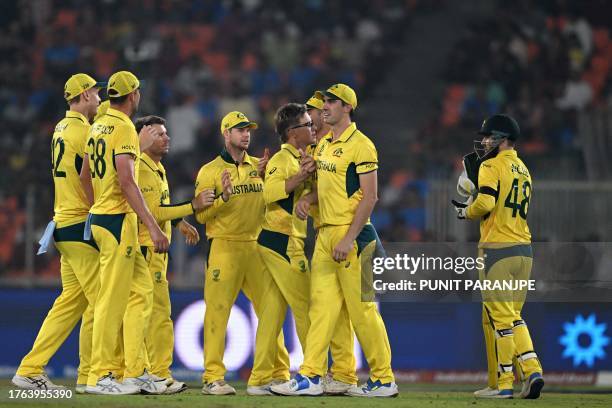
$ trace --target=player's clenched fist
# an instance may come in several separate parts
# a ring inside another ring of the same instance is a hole
[[[165,234],[161,230],[156,224],[156,228],[152,228],[150,231],[150,236],[155,248],[155,253],[164,253],[168,252],[169,245],[169,241]]]
[[[210,207],[213,203],[215,198],[215,194],[214,190],[210,189],[206,189],[199,193],[191,202],[193,209],[197,211]]]
[[[304,179],[313,174],[316,170],[316,163],[314,159],[311,155],[305,154],[303,150],[299,149],[301,157],[300,162],[300,167],[299,174],[304,177]]]
[[[160,135],[160,134],[154,126],[148,125],[142,128],[139,134],[140,151],[144,151],[150,147]]]
[[[232,193],[233,189],[229,172],[226,170],[224,170],[221,176],[222,188],[223,189],[222,196],[223,201],[228,201]]]

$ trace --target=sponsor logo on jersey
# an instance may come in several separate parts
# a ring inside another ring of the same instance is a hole
[[[336,149],[332,152],[332,155],[335,157],[341,157],[343,153],[343,152],[342,148],[338,148]]]
[[[169,192],[168,190],[164,190],[161,195],[161,202],[164,203],[169,200],[170,196],[169,197]]]
[[[129,258],[130,258],[133,250],[133,247],[132,246],[128,246],[126,249],[126,257]]]
[[[220,269],[214,269],[213,271],[212,269],[213,281],[219,281],[220,279]]]

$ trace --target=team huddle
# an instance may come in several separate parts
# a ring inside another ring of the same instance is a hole
[[[176,227],[191,246],[200,241],[197,229],[183,218],[192,215],[205,226],[209,247],[205,271],[204,366],[202,394],[231,395],[237,391],[225,381],[225,335],[231,308],[241,290],[250,299],[258,319],[253,366],[246,390],[248,395],[346,395],[358,397],[395,397],[399,393],[391,366],[391,350],[384,322],[375,303],[362,298],[362,283],[371,273],[372,259],[384,253],[370,217],[377,200],[378,151],[352,120],[358,97],[348,85],[337,84],[316,93],[304,104],[291,102],[277,109],[274,126],[282,144],[278,153],[257,158],[247,154],[252,131],[259,126],[239,111],[227,113],[219,124],[225,147],[215,159],[201,167],[196,180],[193,200],[172,204],[163,159],[171,146],[163,117],[147,116],[131,121],[140,103],[140,80],[128,71],[113,73],[106,85],[109,100],[101,103],[98,93],[102,85],[86,74],[75,74],[66,81],[64,96],[70,108],[57,125],[52,139],[52,172],[55,188],[54,218],[46,228],[39,253],[45,251],[52,238],[61,256],[62,291],[46,318],[30,352],[23,358],[12,384],[29,389],[64,388],[51,382],[43,369],[80,319],[77,393],[110,395],[179,393],[188,386],[173,378],[170,370],[174,344],[168,283],[166,275],[172,227]],[[493,261],[480,274],[488,279],[529,276],[531,269],[531,237],[525,220],[532,186],[529,173],[512,148],[519,128],[507,130],[510,117],[498,114],[483,123],[483,153],[474,160],[465,160],[466,172],[459,180],[458,192],[469,199],[464,203],[454,202],[459,219],[481,219],[481,250]],[[538,398],[543,385],[542,370],[520,312],[525,298],[489,299],[483,294],[483,319],[489,370],[489,387],[474,394],[486,398],[512,398],[513,360],[523,385],[521,398]],[[298,373],[291,379],[282,329],[287,307],[291,308],[304,358]],[[371,371],[367,382],[358,386],[353,340],[356,334]],[[311,261],[304,253],[308,217],[312,218],[317,238]]]

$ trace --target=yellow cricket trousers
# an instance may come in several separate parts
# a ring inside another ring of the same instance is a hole
[[[343,226],[325,226],[320,228],[314,251],[311,273],[311,297],[309,314],[310,326],[307,337],[304,361],[299,373],[308,376],[324,375],[322,368],[343,302],[345,302],[351,322],[370,368],[370,378],[374,381],[379,380],[383,383],[393,382],[394,378],[391,368],[391,352],[384,323],[374,302],[362,302],[362,284],[360,250],[363,248],[360,243],[369,243],[375,239],[375,232],[371,226],[366,225],[360,234],[344,262],[336,262],[333,258],[333,249],[347,233],[349,225]]]
[[[258,319],[263,318],[261,313],[264,290],[264,266],[258,253],[256,241],[232,241],[216,238],[210,241],[210,250],[205,274],[204,297],[206,308],[204,320],[204,367],[203,382],[208,383],[224,379],[226,369],[223,363],[223,358],[227,325],[231,309],[241,289],[252,303]],[[284,343],[282,333],[277,338],[277,346],[270,351],[273,355],[274,365],[273,378],[289,380],[289,356]]]
[[[116,368],[116,359],[115,355],[120,332],[123,324],[123,333],[125,368],[124,376],[127,378],[141,375],[145,367],[145,358],[140,354],[145,352],[144,339],[150,317],[153,294],[152,280],[146,262],[138,244],[137,218],[135,213],[112,215],[93,215],[91,220],[93,236],[100,250],[100,288],[96,302],[94,316],[91,368],[88,379],[88,385],[95,386],[99,378]]]
[[[174,336],[173,327],[173,323],[171,319],[171,307],[168,282],[167,278],[168,254],[164,253],[155,253],[153,247],[141,247],[141,250],[147,262],[153,285],[153,297],[152,312],[145,341],[149,365],[149,372],[162,378],[171,378],[170,368],[173,358]]]
[[[60,261],[61,269],[62,291],[50,310],[41,327],[31,350],[23,359],[17,371],[17,375],[28,377],[42,374],[46,365],[71,332],[78,321],[82,318],[79,345],[79,353],[80,361],[77,383],[85,385],[89,369],[91,354],[91,343],[93,324],[93,307],[99,287],[98,248],[93,241],[83,241],[84,222],[65,227],[54,230],[55,244],[61,255]]]
[[[294,318],[298,337],[304,352],[309,325],[308,313],[310,296],[310,275],[309,264],[304,252],[304,240],[276,232],[263,230],[258,237],[259,252],[265,265],[264,278],[265,293],[262,316],[259,320],[257,331],[254,363],[248,385],[263,385],[274,379],[272,375],[274,360],[269,357],[275,355],[269,351],[277,347],[276,339],[281,330],[286,314],[287,305],[291,308]],[[333,362],[332,370],[337,380],[349,383],[357,383],[353,350],[353,334],[346,308],[343,304],[343,309],[333,336],[331,347]],[[323,370],[327,371],[327,359],[325,359]]]
[[[497,370],[498,374],[497,383],[497,389],[512,389],[514,380],[513,367],[513,359],[516,359],[519,370],[519,378],[527,378],[535,372],[542,372],[542,368],[535,352],[528,328],[521,316],[521,312],[526,296],[526,290],[509,291],[505,290],[482,290],[483,308],[493,332],[494,339]],[[485,269],[480,271],[480,279],[493,281],[508,281],[529,280],[532,267],[532,252],[531,245],[517,245],[511,247],[496,249],[484,249],[485,263]],[[493,356],[492,350],[487,351],[489,371],[493,364],[490,360]],[[491,341],[491,333],[485,327],[485,340]],[[488,384],[492,385],[491,377]]]

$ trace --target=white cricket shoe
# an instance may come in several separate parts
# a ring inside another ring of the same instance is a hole
[[[162,393],[167,395],[176,394],[185,391],[188,387],[184,382],[176,381],[172,377],[164,378],[153,374],[149,374],[156,383],[162,383],[167,386],[166,390]]]
[[[78,394],[85,394],[86,392],[86,390],[87,384],[76,384],[75,389],[75,393]]]
[[[304,396],[320,396],[324,394],[321,377],[319,376],[309,377],[296,374],[295,378],[289,381],[276,385],[270,387],[271,392],[278,395],[295,396],[303,395]]]
[[[173,381],[169,386],[168,384],[166,391],[163,393],[168,395],[173,394],[177,394],[187,390],[188,387],[186,383],[179,381],[173,380]]]
[[[332,375],[329,374],[325,377],[324,377],[322,386],[325,394],[330,395],[344,395],[354,384],[347,383],[333,379]]]
[[[373,382],[370,378],[366,383],[360,386],[354,385],[350,387],[346,393],[346,395],[357,397],[396,397],[400,394],[396,383],[392,382],[383,384],[380,380]]]
[[[55,384],[50,380],[46,374],[42,374],[32,377],[27,377],[16,375],[12,378],[12,383],[16,386],[21,389],[44,390],[57,390],[66,389],[66,387],[59,385]]]
[[[523,382],[522,389],[520,395],[521,398],[526,399],[536,399],[540,397],[541,391],[544,386],[544,381],[541,373],[538,372],[531,374],[529,378]]]
[[[209,395],[236,395],[236,390],[232,386],[228,384],[223,380],[218,380],[211,383],[204,383],[202,390],[202,394]]]
[[[167,387],[165,380],[160,381],[156,381],[154,377],[148,373],[146,369],[145,369],[142,375],[137,377],[125,378],[122,384],[128,384],[133,385],[139,387],[141,393],[146,394],[162,394],[166,391]]]
[[[504,389],[500,390],[496,389],[492,389],[492,390],[478,394],[474,393],[475,398],[494,399],[512,399],[513,397],[513,390],[511,389]],[[483,391],[485,390],[480,390]]]
[[[133,385],[125,383],[121,383],[117,381],[113,376],[113,374],[109,372],[110,373],[100,378],[97,382],[95,386],[86,386],[85,392],[89,394],[106,395],[124,395],[139,394],[141,390],[138,386]]]
[[[491,394],[495,394],[499,391],[498,390],[487,386],[486,388],[478,390],[473,392],[473,395],[476,397],[480,397],[484,395]]]
[[[246,391],[247,395],[254,396],[267,396],[274,395],[270,390],[271,385],[268,383],[262,385],[256,386],[252,385],[248,385]]]

